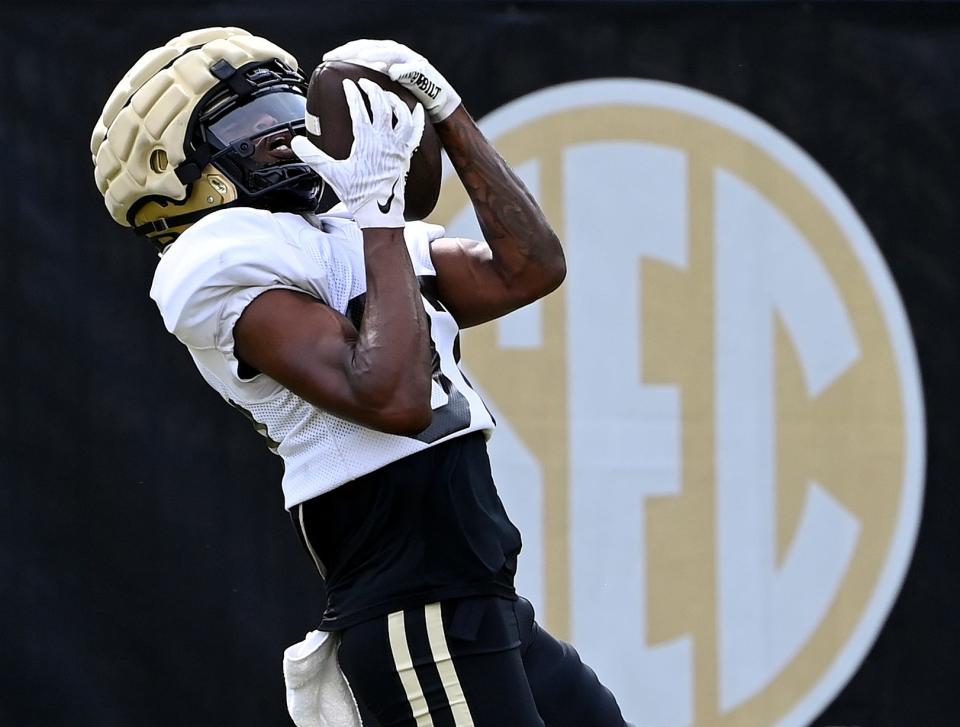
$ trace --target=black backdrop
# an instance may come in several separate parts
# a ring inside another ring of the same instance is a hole
[[[113,225],[92,182],[88,135],[112,86],[140,54],[189,28],[237,24],[289,48],[309,69],[326,49],[353,37],[392,37],[417,47],[440,66],[478,117],[516,97],[556,83],[592,77],[637,76],[676,82],[731,100],[771,123],[812,155],[843,188],[875,237],[899,286],[915,334],[924,382],[929,442],[925,508],[915,557],[899,600],[869,658],[816,724],[941,725],[956,723],[957,581],[956,405],[958,262],[956,249],[960,110],[960,8],[951,4],[448,3],[254,2],[215,3],[151,2],[12,3],[0,11],[3,166],[0,176],[3,231],[0,243],[0,409],[0,624],[0,725],[286,725],[278,654],[302,635],[320,607],[321,594],[282,510],[278,460],[267,455],[258,436],[206,388],[179,344],[166,334],[146,293],[156,259],[148,245]]]

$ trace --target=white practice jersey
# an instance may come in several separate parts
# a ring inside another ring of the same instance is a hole
[[[244,379],[234,352],[233,327],[246,306],[259,295],[274,288],[306,292],[360,325],[365,297],[366,283],[361,229],[345,213],[310,217],[245,208],[233,208],[212,213],[191,227],[164,253],[156,271],[150,294],[159,307],[167,329],[186,345],[203,377],[225,400],[245,413],[284,461],[283,491],[287,509],[389,463],[446,440],[478,430],[493,430],[493,418],[459,369],[459,332],[456,322],[436,298],[436,272],[430,256],[430,242],[444,235],[444,228],[419,222],[408,223],[405,230],[407,248],[420,284],[435,350],[432,398],[433,420],[429,428],[414,437],[386,434],[349,422],[311,404],[263,373]]]

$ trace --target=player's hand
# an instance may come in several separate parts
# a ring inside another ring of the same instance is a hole
[[[294,137],[290,146],[297,155],[329,183],[361,228],[378,227],[392,228],[403,227],[405,177],[409,169],[411,156],[420,141],[424,126],[424,110],[418,106],[412,113],[398,97],[366,79],[359,79],[359,85],[369,98],[371,113],[369,117],[357,84],[344,78],[343,85],[352,121],[353,141],[349,157],[344,160],[333,159],[302,135]]]
[[[404,45],[390,40],[374,40],[363,39],[351,41],[323,55],[323,61],[343,61],[357,64],[382,72],[411,91],[425,108],[432,122],[437,123],[447,118],[461,103],[461,98],[449,83],[427,59]]]

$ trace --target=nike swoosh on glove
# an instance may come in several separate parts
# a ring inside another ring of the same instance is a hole
[[[349,156],[343,160],[332,159],[304,136],[295,136],[290,144],[295,154],[330,184],[361,228],[380,227],[403,228],[405,178],[409,169],[411,156],[418,145],[424,128],[424,110],[418,105],[412,113],[400,98],[367,79],[359,79],[359,88],[351,79],[343,79],[343,86],[352,121],[353,142]],[[371,115],[367,114],[360,89],[366,94],[370,103]]]

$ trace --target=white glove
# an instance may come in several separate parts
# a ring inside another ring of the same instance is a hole
[[[344,160],[333,159],[303,136],[295,136],[290,144],[295,154],[329,183],[361,228],[378,227],[395,228],[404,226],[404,203],[405,177],[410,165],[410,157],[420,141],[424,126],[424,111],[418,106],[412,113],[395,94],[385,91],[372,81],[360,78],[359,83],[369,100],[373,119],[368,116],[359,88],[353,81],[344,78],[343,86],[352,120],[353,142],[349,157]],[[397,120],[395,127],[392,122],[394,115]]]
[[[449,83],[427,59],[404,45],[390,40],[372,40],[363,39],[351,41],[323,55],[323,61],[343,61],[357,64],[382,72],[411,91],[425,108],[432,122],[437,123],[447,118],[461,103],[461,98]]]

